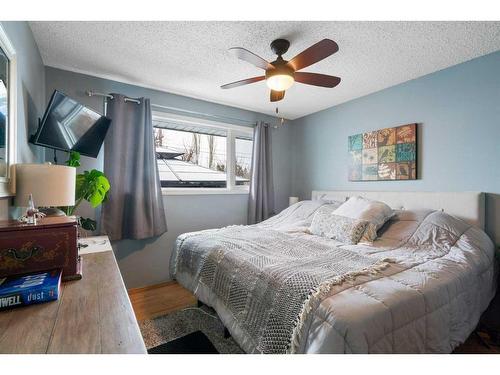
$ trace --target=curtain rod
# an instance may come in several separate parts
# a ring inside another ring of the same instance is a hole
[[[114,98],[113,95],[109,94],[105,94],[93,91],[94,90],[87,90],[86,93],[89,97],[96,96],[106,97],[107,98],[112,99]],[[124,97],[124,101],[129,102],[134,102],[138,104],[140,104],[140,100],[135,98]]]
[[[156,104],[152,103],[150,106],[171,111],[183,113],[185,114],[208,118],[230,123],[238,122],[253,126],[255,126],[256,122],[235,118],[224,116],[203,113],[184,109]],[[113,95],[107,94],[102,93],[91,90],[87,90],[86,93],[89,97],[94,96],[100,96],[108,98],[113,99]],[[125,97],[124,101],[136,102],[134,103],[140,104],[140,100],[136,98]]]

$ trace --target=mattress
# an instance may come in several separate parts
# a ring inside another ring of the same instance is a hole
[[[379,239],[370,244],[347,245],[309,234],[307,230],[315,210],[322,205],[333,203],[322,201],[305,201],[286,209],[280,214],[256,226],[247,226],[245,230],[275,231],[281,238],[285,235],[296,242],[307,241],[321,246],[325,245],[377,259],[391,259],[391,263],[376,272],[361,273],[342,282],[333,284],[312,309],[303,323],[293,352],[302,353],[450,353],[471,334],[495,293],[496,268],[494,258],[494,245],[482,230],[444,213],[426,210],[401,212],[379,231]],[[204,262],[204,254],[216,248],[223,249],[227,244],[216,230],[181,235],[178,240],[171,261],[171,272],[181,284],[193,292],[203,302],[213,307],[238,344],[247,352],[258,353],[260,348],[249,335],[245,325],[220,293],[205,283],[201,283],[195,268]],[[188,254],[189,261],[178,267],[183,255]],[[204,239],[197,242],[189,242],[193,238]]]

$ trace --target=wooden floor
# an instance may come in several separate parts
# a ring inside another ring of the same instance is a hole
[[[152,319],[189,306],[196,305],[197,300],[195,296],[176,282],[168,282],[141,288],[128,289],[128,293],[138,321]]]
[[[186,307],[195,305],[197,301],[195,296],[176,282],[168,282],[142,288],[130,289],[129,292],[130,299],[138,321],[152,319]],[[491,345],[483,344],[488,341],[488,337],[472,334],[467,341],[455,350],[454,353],[461,354],[500,354],[500,347]]]

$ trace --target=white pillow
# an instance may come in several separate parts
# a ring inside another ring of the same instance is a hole
[[[346,244],[357,244],[360,240],[366,229],[368,223],[367,221],[354,219],[344,216],[335,215],[323,206],[317,210],[315,214],[309,229],[309,233],[320,236],[333,239]]]
[[[353,196],[333,212],[333,214],[349,217],[355,219],[368,221],[367,227],[362,237],[360,242],[370,242],[376,239],[378,229],[382,227],[384,223],[394,215],[394,211],[386,204],[379,201],[375,201],[359,196]]]

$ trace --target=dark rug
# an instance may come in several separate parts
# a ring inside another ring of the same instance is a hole
[[[196,331],[187,335],[174,340],[149,349],[148,350],[148,354],[220,354],[205,334],[200,331]]]
[[[198,331],[205,336],[203,340],[207,339],[215,349],[210,353],[231,354],[243,353],[232,337],[224,338],[224,327],[214,310],[206,306],[200,308],[192,307],[176,311],[166,315],[150,320],[143,321],[139,323],[146,347],[150,350],[157,347],[170,344],[175,341],[183,339]]]

